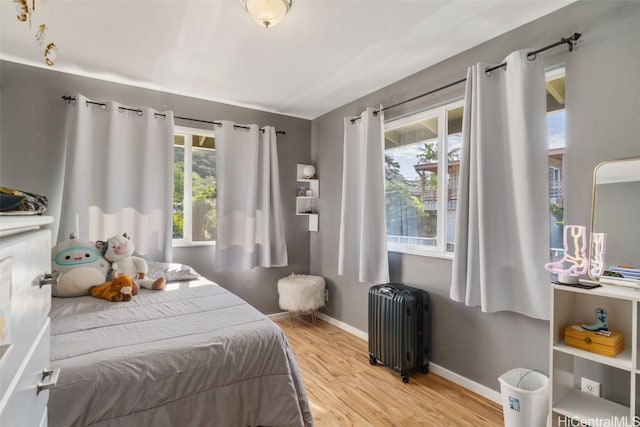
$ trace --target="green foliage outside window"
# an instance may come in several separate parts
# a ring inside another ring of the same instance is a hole
[[[184,148],[179,146],[174,146],[174,159],[175,159],[173,167],[174,177],[173,190],[173,239],[180,239],[184,237],[183,233],[184,225],[183,211],[184,207]]]
[[[551,201],[550,204],[550,210],[552,215],[555,219],[555,223],[558,225],[562,226],[564,223],[564,210],[563,208],[558,206],[555,202]]]
[[[216,173],[215,150],[203,149],[194,147],[192,151],[192,241],[211,241],[216,239],[216,200],[217,192]],[[184,238],[184,161],[176,160],[174,164],[173,229],[173,238]],[[174,146],[175,159],[184,159],[184,147]]]
[[[399,163],[390,156],[385,154],[385,175],[386,179],[385,190],[385,196],[387,227],[387,235],[419,237],[431,237],[436,235],[437,225],[437,219],[436,212],[424,211],[419,197],[413,193],[420,192],[417,183],[408,181],[401,175]]]

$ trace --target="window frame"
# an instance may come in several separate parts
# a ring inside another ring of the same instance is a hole
[[[449,124],[447,119],[449,111],[464,107],[465,103],[464,98],[458,98],[435,107],[409,114],[405,116],[384,122],[384,132],[398,128],[411,123],[433,117],[437,117],[438,125],[438,135],[436,139],[438,148],[438,161],[437,215],[436,226],[437,230],[436,245],[432,246],[389,242],[387,239],[387,252],[391,252],[440,258],[453,259],[453,252],[446,252],[447,212],[448,180],[448,132]],[[417,144],[423,144],[423,141]]]
[[[172,238],[172,247],[179,247],[215,246],[216,240],[202,241],[193,241],[193,181],[192,177],[193,167],[193,139],[194,135],[215,138],[215,131],[203,129],[180,126],[174,126],[174,136],[183,136],[185,140],[184,143],[184,168],[183,193],[183,237],[178,239]],[[176,159],[174,157],[174,165]]]

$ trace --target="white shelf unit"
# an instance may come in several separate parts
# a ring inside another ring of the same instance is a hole
[[[640,366],[638,362],[638,337],[640,290],[611,286],[604,286],[590,290],[567,286],[552,284],[552,311],[550,326],[550,373],[551,389],[549,426],[578,425],[578,423],[566,424],[571,420],[582,420],[585,425],[634,425],[635,416],[640,416],[640,408],[638,401],[640,394]],[[564,342],[564,329],[571,324],[592,323],[595,319],[595,310],[601,306],[607,311],[609,329],[623,332],[625,339],[625,349],[615,357],[608,357],[568,346]],[[584,376],[584,366],[596,363],[598,373],[610,383],[607,390],[604,386],[600,398],[580,391],[580,377]]]
[[[304,177],[303,170],[307,164],[297,164],[297,171],[296,175],[297,183],[297,190],[302,188],[305,193],[304,197],[299,194],[296,198],[296,215],[301,215],[308,216],[309,224],[308,231],[318,231],[318,217],[319,211],[318,200],[320,196],[319,189],[319,179],[309,179]],[[311,192],[309,196],[306,196],[307,192]]]

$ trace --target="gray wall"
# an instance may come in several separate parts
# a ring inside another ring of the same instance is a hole
[[[330,295],[327,314],[363,331],[367,330],[367,286],[353,279],[337,276],[337,262],[341,192],[343,117],[357,115],[367,107],[392,104],[465,77],[467,66],[477,62],[498,63],[514,49],[543,47],[575,32],[583,33],[581,43],[572,54],[559,47],[546,55],[548,65],[564,62],[567,68],[566,87],[567,122],[566,175],[567,222],[588,225],[591,199],[591,174],[596,164],[605,160],[640,156],[640,86],[636,77],[640,66],[640,2],[604,2],[580,1],[382,89],[313,120],[311,137],[312,160],[316,165],[321,183],[320,232],[311,236],[311,272],[327,278]],[[448,296],[451,272],[451,260],[394,253],[389,253],[391,280],[426,289],[432,295],[433,315],[432,360],[439,365],[493,389],[499,389],[497,377],[511,368],[521,366],[548,371],[549,345],[549,327],[547,322],[508,312],[487,314],[451,301]],[[386,119],[427,108],[463,96],[465,88],[461,85],[387,112]]]
[[[230,120],[239,123],[256,123],[262,125],[272,125],[287,134],[278,136],[281,189],[290,267],[269,269],[256,269],[251,271],[231,274],[215,274],[212,269],[213,251],[211,247],[174,248],[174,261],[191,265],[203,274],[241,296],[265,313],[278,312],[276,284],[278,279],[291,273],[307,273],[309,266],[309,233],[306,229],[308,218],[295,215],[296,163],[308,163],[310,159],[310,121],[171,94],[123,85],[2,61],[0,67],[0,185],[46,195],[50,202],[49,216],[59,217],[63,174],[65,116],[68,107],[60,96],[80,93],[94,100],[114,100],[130,106],[147,106],[161,111],[172,110],[178,116],[208,120]],[[175,124],[197,128],[202,126],[193,122],[177,120]],[[55,237],[57,231],[57,222],[52,228]]]

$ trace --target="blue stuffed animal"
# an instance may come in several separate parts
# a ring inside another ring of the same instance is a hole
[[[104,283],[111,264],[104,258],[93,242],[79,239],[72,233],[69,239],[60,243],[53,247],[51,263],[53,272],[59,274],[57,282],[52,288],[52,295],[59,297],[75,297],[89,294],[89,288]]]

